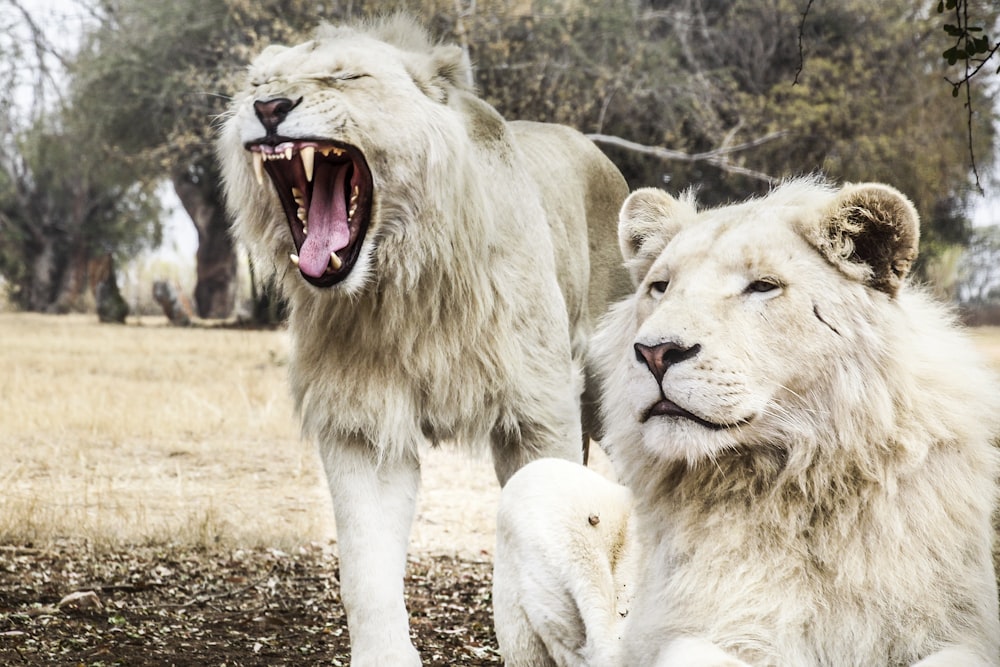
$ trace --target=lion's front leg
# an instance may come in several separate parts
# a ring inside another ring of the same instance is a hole
[[[340,563],[341,596],[347,614],[351,643],[351,667],[411,667],[420,665],[420,658],[410,639],[408,617],[404,599],[404,579],[407,547],[419,484],[419,463],[414,456],[376,462],[370,448],[358,442],[326,443],[322,456],[334,507]]]
[[[502,487],[511,476],[528,463],[541,458],[557,458],[581,464],[583,459],[580,407],[582,380],[579,369],[566,358],[550,354],[548,364],[535,368],[522,379],[519,389],[508,405],[507,418],[495,425],[491,434],[492,457],[497,478]],[[546,358],[540,350],[536,362]]]

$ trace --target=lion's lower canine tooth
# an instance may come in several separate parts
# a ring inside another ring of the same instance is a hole
[[[259,152],[252,152],[253,164],[253,168],[258,185],[264,185],[263,155]]]
[[[309,146],[305,146],[299,152],[303,165],[307,181],[312,182],[313,177],[315,153],[316,151],[315,147]]]
[[[342,266],[342,261],[336,253],[337,252],[331,252],[331,264],[334,270],[339,270]]]
[[[292,263],[297,267],[299,264],[299,257],[296,253],[291,253],[289,256]]]

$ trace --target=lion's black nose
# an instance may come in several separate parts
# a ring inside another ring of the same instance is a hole
[[[667,341],[653,346],[648,346],[641,343],[634,343],[635,356],[637,360],[644,363],[660,384],[664,376],[669,367],[674,364],[679,363],[693,357],[698,354],[701,348],[700,344],[689,347],[671,341]]]
[[[275,98],[268,100],[256,100],[253,105],[256,115],[261,123],[265,128],[268,134],[276,134],[278,125],[284,121],[289,113],[302,101],[301,97],[294,101],[287,98]]]

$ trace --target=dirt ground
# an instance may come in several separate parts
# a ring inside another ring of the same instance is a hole
[[[88,551],[85,545],[68,543],[41,550],[24,547],[3,547],[0,574],[0,664],[49,666],[160,665],[349,665],[346,619],[338,598],[337,561],[328,548],[302,548],[290,553],[274,549],[211,551],[190,548],[148,547],[98,553]],[[490,610],[490,562],[452,557],[420,555],[411,558],[406,584],[413,636],[427,666],[502,664],[495,649]]]

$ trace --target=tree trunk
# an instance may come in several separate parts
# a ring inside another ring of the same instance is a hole
[[[22,288],[23,296],[20,300],[22,307],[31,312],[47,312],[52,304],[55,291],[54,285],[57,261],[55,244],[47,240],[43,240],[39,251],[33,255],[30,261],[28,274]]]
[[[120,292],[117,282],[114,260],[111,254],[107,254],[102,257],[96,258],[89,263],[89,281],[91,285],[96,303],[96,309],[100,322],[124,324],[129,311],[129,307]]]
[[[51,302],[47,307],[47,311],[56,313],[86,312],[91,310],[94,304],[88,287],[92,287],[90,250],[80,242],[59,260],[57,273],[58,279]]]
[[[194,223],[198,232],[199,244],[196,257],[197,279],[194,296],[198,315],[203,318],[225,318],[232,314],[235,302],[237,266],[237,258],[229,231],[228,221],[222,199],[219,174],[213,165],[196,164],[175,173],[172,180],[176,192],[186,211]]]

